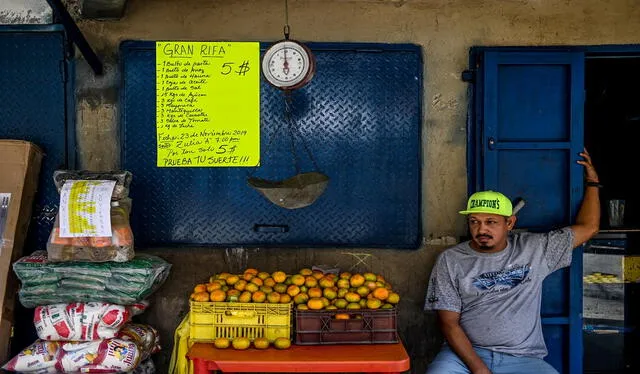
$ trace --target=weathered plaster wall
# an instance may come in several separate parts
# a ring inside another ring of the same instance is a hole
[[[357,251],[329,250],[256,249],[249,251],[246,265],[271,270],[278,268],[289,271],[314,264],[330,264],[348,268],[358,263],[354,256],[345,252],[368,254],[366,266],[385,275],[403,295],[399,328],[411,354],[413,372],[422,372],[438,348],[440,337],[431,317],[421,311],[428,275],[438,252],[464,232],[464,221],[456,212],[464,205],[466,193],[465,124],[468,85],[460,80],[460,74],[467,66],[469,47],[477,45],[522,45],[633,44],[640,42],[640,5],[634,0],[364,0],[289,0],[289,19],[293,38],[305,41],[343,42],[408,42],[422,45],[424,49],[424,92],[423,145],[424,149],[423,198],[425,245],[418,251],[402,251],[363,249]],[[281,38],[284,19],[284,0],[182,0],[129,0],[124,18],[110,21],[80,20],[80,27],[92,46],[105,61],[106,75],[96,78],[83,60],[77,63],[77,130],[80,165],[88,169],[110,169],[118,167],[118,45],[124,39],[247,40],[273,41]],[[165,286],[152,299],[153,306],[142,318],[158,327],[162,333],[164,350],[156,359],[160,367],[166,367],[171,350],[173,331],[188,309],[187,298],[192,286],[213,273],[241,266],[219,249],[152,249],[173,264],[173,271]]]

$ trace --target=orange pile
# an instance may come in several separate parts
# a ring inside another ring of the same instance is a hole
[[[210,277],[209,282],[196,285],[191,296],[191,300],[203,302],[221,302],[288,303],[293,302],[299,310],[378,309],[392,308],[400,301],[400,296],[392,290],[391,286],[381,275],[370,272],[358,273],[343,272],[339,274],[330,273],[326,274],[306,268],[302,269],[296,274],[288,275],[282,271],[277,271],[270,273],[250,268],[239,274],[221,273]]]

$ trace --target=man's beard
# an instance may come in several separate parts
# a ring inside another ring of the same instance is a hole
[[[483,238],[492,239],[492,237],[487,235],[480,235],[476,236],[476,244],[479,250],[490,250],[494,249],[494,245],[490,245],[480,242],[479,239]]]

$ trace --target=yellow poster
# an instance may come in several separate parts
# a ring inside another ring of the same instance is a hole
[[[258,165],[260,152],[260,54],[258,42],[197,42],[157,41],[156,46],[156,116],[157,138],[157,167],[245,167]]]

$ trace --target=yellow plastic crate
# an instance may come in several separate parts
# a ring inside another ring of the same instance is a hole
[[[221,302],[200,302],[190,301],[190,340],[194,342],[213,342],[216,338],[221,337],[232,339],[236,337],[245,337],[252,341],[259,337],[265,337],[271,342],[280,337],[290,338],[292,321],[291,316],[291,303],[286,304]]]

